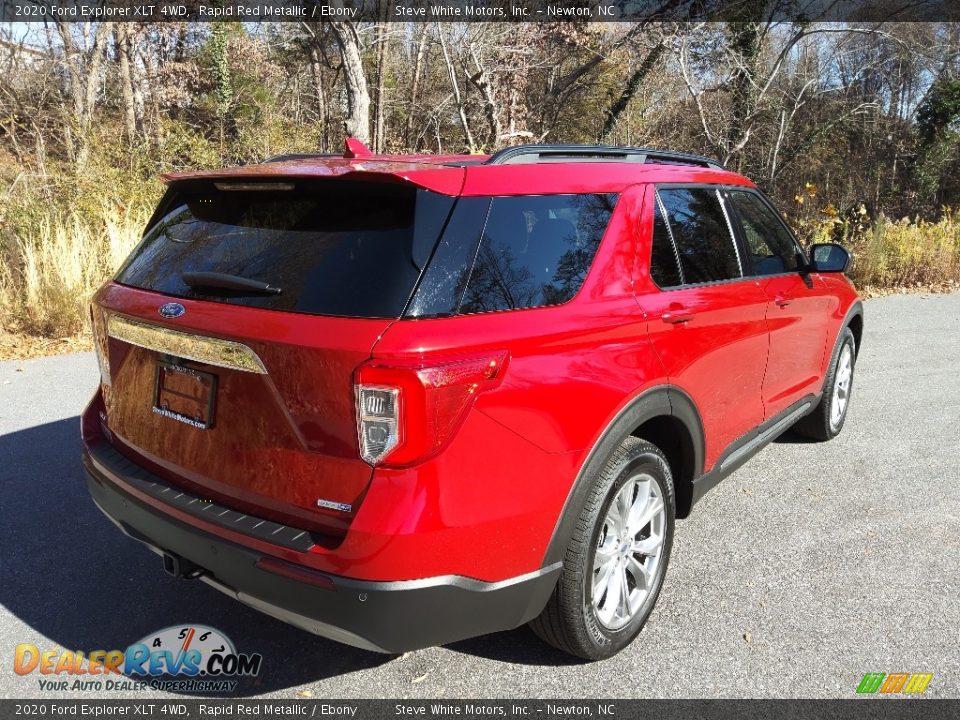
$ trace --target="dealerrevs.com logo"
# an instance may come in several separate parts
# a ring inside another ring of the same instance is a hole
[[[148,688],[169,691],[194,692],[232,692],[237,688],[238,678],[258,676],[262,665],[262,655],[239,653],[230,639],[223,633],[211,627],[200,625],[170,626],[145,637],[123,650],[93,650],[88,652],[64,650],[41,650],[34,644],[17,644],[14,655],[14,671],[19,675],[39,674],[39,688],[44,691],[128,691]]]

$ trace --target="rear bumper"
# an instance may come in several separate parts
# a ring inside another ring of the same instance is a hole
[[[122,473],[93,460],[98,448],[85,448],[83,458],[89,493],[100,510],[129,536],[146,544],[159,554],[174,557],[195,568],[200,579],[252,607],[305,630],[336,641],[374,651],[398,653],[517,627],[537,616],[549,599],[560,571],[560,563],[532,573],[493,583],[457,576],[448,576],[390,582],[363,581],[322,573],[280,558],[290,556],[290,547],[278,545],[276,556],[264,551],[262,539],[251,547],[223,538],[203,528],[204,522],[185,522],[136,497],[134,480],[142,480],[145,471],[139,467],[135,478],[125,479]]]

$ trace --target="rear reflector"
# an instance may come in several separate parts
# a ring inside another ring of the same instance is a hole
[[[307,583],[328,590],[335,590],[335,584],[330,577],[305,567],[288,563],[284,561],[264,556],[258,559],[255,564],[257,568],[300,582]]]

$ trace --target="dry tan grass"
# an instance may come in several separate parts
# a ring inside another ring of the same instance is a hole
[[[93,349],[92,340],[89,332],[85,331],[73,336],[64,338],[47,338],[19,333],[10,333],[0,330],[0,361],[33,358],[77,352],[89,351]]]
[[[937,222],[906,219],[892,221],[882,218],[852,242],[855,259],[853,278],[860,285],[881,290],[894,290],[906,288],[937,288],[948,289],[960,280],[960,221],[954,211],[947,210]]]
[[[82,217],[78,214],[52,212],[20,232],[6,252],[8,258],[0,268],[0,314],[5,330],[41,337],[62,338],[74,336],[86,327],[88,302],[93,293],[119,266],[138,241],[147,217],[145,212],[127,212],[115,206],[105,205],[91,217]]]

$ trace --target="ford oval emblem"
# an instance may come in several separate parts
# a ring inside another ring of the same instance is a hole
[[[185,313],[185,308],[182,304],[174,302],[163,304],[159,309],[159,314],[165,318],[177,318],[181,316]]]

